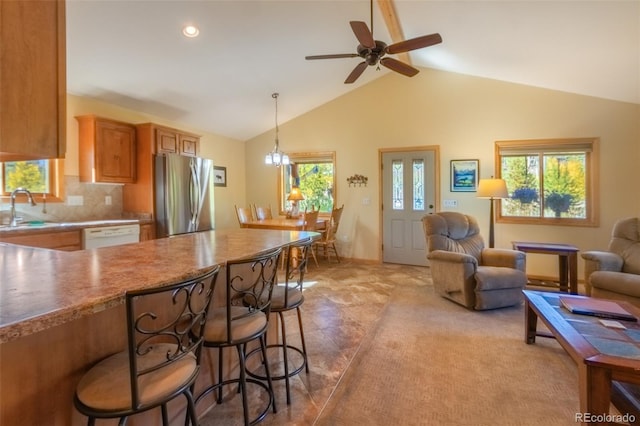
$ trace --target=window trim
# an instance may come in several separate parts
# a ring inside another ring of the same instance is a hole
[[[337,203],[336,166],[336,158],[335,151],[321,151],[317,152],[298,152],[288,153],[291,163],[295,163],[297,159],[301,162],[311,162],[315,160],[322,162],[332,162],[334,171],[333,178],[333,188],[332,190],[334,205]],[[286,166],[281,166],[279,172],[277,173],[278,179],[277,185],[278,191],[278,209],[280,215],[286,215],[286,202],[285,198],[287,194],[284,189],[284,181],[285,167],[289,167],[288,165]],[[321,212],[319,216],[325,216],[330,215],[330,212]]]
[[[46,194],[46,203],[57,203],[64,202],[65,193],[64,190],[64,159],[48,159],[49,163],[49,184],[50,192]],[[9,202],[11,194],[0,190],[0,199],[4,202]],[[36,202],[42,202],[44,199],[44,193],[36,192],[32,194]],[[27,203],[23,196],[16,199],[16,203]],[[0,173],[4,173],[4,167],[2,167]],[[11,160],[14,161],[24,161],[22,160]],[[1,166],[4,162],[0,162]]]
[[[596,137],[585,137],[581,138],[570,138],[495,141],[495,176],[501,178],[502,168],[501,163],[502,155],[508,152],[515,153],[519,152],[536,151],[546,153],[573,151],[585,152],[585,179],[586,219],[545,217],[518,217],[502,215],[502,200],[496,200],[496,222],[510,224],[528,224],[543,225],[564,226],[599,227],[599,168],[600,156],[599,151],[600,139]]]

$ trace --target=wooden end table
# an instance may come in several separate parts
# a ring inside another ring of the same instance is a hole
[[[578,294],[578,282],[577,265],[578,261],[577,256],[579,249],[573,245],[552,243],[530,242],[512,242],[513,249],[528,253],[548,254],[558,256],[559,276],[559,281],[560,291],[569,292],[572,294]]]

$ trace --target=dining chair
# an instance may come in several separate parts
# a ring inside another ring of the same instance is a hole
[[[280,324],[280,341],[266,345],[268,350],[274,348],[282,352],[276,357],[270,356],[269,360],[272,364],[268,365],[272,380],[285,380],[287,405],[291,403],[290,378],[298,374],[304,369],[309,373],[308,358],[302,320],[301,307],[304,301],[303,288],[304,280],[307,264],[313,241],[310,237],[310,239],[290,245],[287,249],[289,259],[286,266],[284,282],[274,287],[272,298],[271,312],[276,314]],[[296,347],[287,340],[286,323],[284,313],[296,309],[301,347]],[[247,372],[251,376],[262,380],[266,379],[265,365],[263,362],[257,370]],[[258,349],[254,349],[246,356],[248,357],[259,353]],[[296,359],[290,358],[292,350],[299,355]],[[295,366],[290,367],[291,361],[295,361]]]
[[[88,417],[87,425],[94,425],[96,419],[119,418],[119,424],[124,425],[128,417],[161,406],[162,421],[164,426],[169,426],[167,404],[181,394],[187,398],[186,424],[198,425],[192,391],[192,387],[199,373],[204,330],[216,280],[220,267],[216,266],[197,277],[169,285],[127,292],[125,297],[127,348],[99,362],[83,375],[75,390],[74,404],[80,413]]]
[[[226,305],[211,309],[205,329],[204,348],[218,348],[218,368],[217,381],[206,387],[196,398],[196,405],[208,395],[216,392],[218,405],[223,403],[223,387],[237,383],[237,392],[241,394],[244,424],[248,425],[260,422],[266,415],[270,407],[276,412],[276,408],[271,377],[267,366],[265,375],[267,383],[247,376],[246,367],[246,358],[247,344],[253,342],[258,344],[264,360],[268,360],[266,349],[265,335],[268,325],[273,288],[277,281],[278,262],[283,248],[278,248],[255,256],[226,262]],[[250,419],[249,401],[247,395],[247,383],[256,385],[267,391],[268,403],[254,418]],[[232,347],[236,348],[239,364],[237,377],[224,379],[224,370],[223,349]]]
[[[237,217],[240,227],[246,227],[246,223],[251,221],[254,219],[253,216],[251,208],[242,207],[238,207],[236,204],[235,207]]]
[[[257,220],[271,219],[273,218],[271,206],[259,206],[255,204],[253,206],[254,215]]]
[[[322,236],[319,240],[315,241],[314,246],[315,250],[317,251],[319,247],[322,247],[324,256],[328,260],[330,260],[330,252],[333,252],[338,262],[340,262],[340,258],[337,251],[336,244],[336,236],[344,206],[343,204],[341,207],[332,209],[330,219]]]
[[[313,210],[309,212],[305,212],[304,217],[304,221],[303,230],[308,231],[315,232],[317,229],[318,219],[319,213],[319,209],[317,210],[313,209]],[[311,249],[311,253],[317,268],[319,265],[315,252]]]
[[[302,230],[307,231],[316,232],[318,224],[319,210],[312,210],[310,211],[305,210],[302,216]],[[295,257],[299,255],[296,250],[287,250],[283,252],[281,268],[284,270],[291,256]],[[318,268],[319,266],[316,255],[312,249],[311,253]]]

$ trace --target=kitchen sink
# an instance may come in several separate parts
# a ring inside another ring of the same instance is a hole
[[[24,222],[20,222],[15,226],[11,226],[8,224],[0,224],[0,229],[16,229],[33,228],[56,227],[66,225],[63,223],[54,222],[40,221],[28,221]]]

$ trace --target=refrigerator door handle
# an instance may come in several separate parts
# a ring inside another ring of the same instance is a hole
[[[200,197],[201,185],[199,180],[199,176],[197,172],[196,165],[196,161],[192,159],[190,162],[191,177],[190,182],[190,189],[189,193],[190,201],[191,218],[189,226],[189,231],[192,232],[196,231],[198,227],[200,209],[201,207]]]

